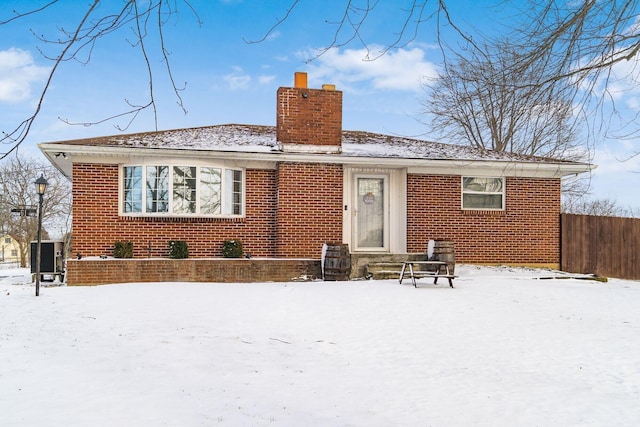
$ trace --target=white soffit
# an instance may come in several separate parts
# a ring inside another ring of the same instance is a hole
[[[394,157],[362,157],[339,154],[296,153],[275,151],[269,152],[249,152],[172,149],[153,149],[105,146],[101,147],[54,143],[46,143],[38,145],[52,163],[67,176],[71,178],[71,163],[119,164],[160,159],[173,163],[179,159],[187,159],[196,162],[234,161],[239,166],[258,169],[275,169],[277,162],[292,162],[338,164],[350,166],[385,168],[406,168],[408,173],[415,174],[533,177],[544,178],[555,178],[587,172],[596,166],[583,163],[543,161],[524,161],[437,159],[404,158]]]

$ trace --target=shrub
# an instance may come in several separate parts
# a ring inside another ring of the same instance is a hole
[[[237,239],[233,239],[231,240],[224,240],[222,249],[223,257],[230,258],[238,258],[242,257],[243,253],[243,246],[241,240]]]
[[[188,258],[188,245],[186,241],[182,240],[173,240],[169,242],[170,252],[169,257],[175,259],[181,259]]]
[[[133,243],[130,241],[116,241],[114,245],[113,254],[114,258],[133,258]]]

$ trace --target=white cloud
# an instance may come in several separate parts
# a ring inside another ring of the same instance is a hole
[[[630,172],[640,172],[640,156],[632,155],[638,151],[637,144],[637,140],[630,140],[619,139],[615,140],[610,140],[596,148],[593,162],[598,165],[597,172],[600,175],[611,175]],[[640,179],[640,175],[635,177]]]
[[[640,69],[638,66],[638,58],[634,58],[628,61],[621,61],[612,66],[611,73],[601,77],[599,82],[602,87],[599,89],[602,91],[605,85],[609,96],[615,101],[627,98],[627,97],[640,94]]]
[[[332,83],[340,86],[344,90],[355,90],[363,84],[367,84],[371,87],[378,90],[411,91],[416,92],[421,91],[421,83],[426,78],[431,78],[437,76],[437,66],[427,60],[425,50],[418,47],[394,50],[374,60],[366,60],[368,53],[366,49],[349,49],[341,50],[337,48],[331,49],[312,62],[310,68],[310,77],[314,80],[321,79],[325,83]],[[379,48],[372,45],[370,52],[375,53]],[[308,51],[303,54],[308,56]]]
[[[234,90],[243,90],[248,89],[251,81],[251,76],[245,72],[241,67],[233,67],[233,72],[223,76],[223,80],[228,84],[229,89]]]
[[[20,49],[12,48],[6,50],[0,51],[0,102],[9,102],[13,103],[28,100],[31,96],[31,87],[33,83],[43,81],[47,76],[49,72],[49,68],[35,65],[31,53]]]
[[[640,180],[640,156],[632,156],[637,149],[633,141],[615,140],[608,142],[596,150],[593,163],[599,166],[593,172],[591,183],[592,193],[596,198],[606,198],[614,200],[622,207],[633,207],[638,210],[637,190]]]
[[[263,75],[258,77],[258,80],[260,84],[268,84],[275,80],[276,76],[274,75]]]
[[[227,89],[234,91],[250,90],[252,82],[256,82],[261,85],[269,84],[275,80],[276,76],[263,74],[264,75],[253,76],[244,70],[242,67],[234,66],[231,73],[222,76],[222,80],[227,83]]]

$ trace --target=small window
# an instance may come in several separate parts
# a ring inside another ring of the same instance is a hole
[[[11,244],[11,238],[5,238],[5,244]]]
[[[225,190],[228,198],[226,205],[225,214],[232,215],[241,215],[242,213],[241,209],[242,201],[242,172],[238,170],[227,169],[226,172],[226,181]]]
[[[468,177],[462,177],[462,205],[463,209],[480,210],[504,210],[504,178]]]

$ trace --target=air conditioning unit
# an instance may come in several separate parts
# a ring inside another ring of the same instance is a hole
[[[41,280],[43,280],[45,276],[51,276],[51,280],[54,280],[56,275],[59,276],[62,282],[64,278],[64,242],[60,241],[41,241],[40,272],[41,276]],[[30,246],[31,250],[30,256],[31,262],[31,273],[36,274],[37,241],[32,241]]]

